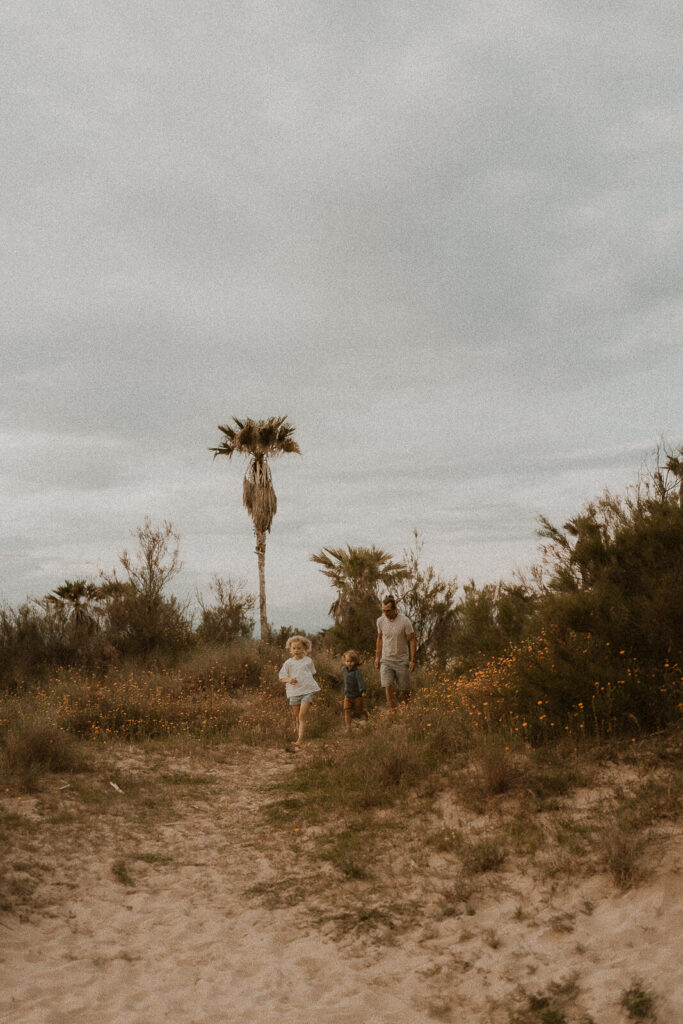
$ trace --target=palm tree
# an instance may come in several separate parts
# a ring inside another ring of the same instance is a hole
[[[379,610],[380,588],[385,592],[399,584],[407,574],[406,567],[401,563],[393,561],[391,555],[379,548],[347,545],[347,548],[324,548],[318,553],[311,556],[311,560],[320,566],[320,571],[329,579],[337,594],[329,613],[335,618],[332,633],[338,645],[369,651],[373,649],[376,637],[375,620]]]
[[[250,418],[242,421],[233,416],[233,425],[219,425],[218,429],[225,435],[219,446],[209,449],[215,456],[224,455],[231,459],[234,454],[244,455],[250,460],[243,482],[243,503],[252,520],[256,543],[255,551],[258,559],[260,628],[261,638],[266,639],[268,632],[266,609],[265,574],[266,533],[270,531],[277,508],[277,503],[268,460],[286,453],[300,453],[299,446],[292,436],[295,428],[282,416],[256,421]]]
[[[393,562],[391,555],[373,546],[371,548],[347,545],[346,549],[342,548],[334,549],[324,548],[318,553],[311,556],[311,561],[321,566],[321,572],[329,578],[337,593],[337,597],[330,608],[330,614],[338,619],[346,606],[354,597],[367,596],[379,599],[378,589],[381,585],[388,590],[406,577],[406,567],[401,563]]]
[[[99,599],[100,595],[98,586],[81,578],[74,581],[68,580],[47,595],[47,601],[57,607],[68,609],[68,619],[71,632],[75,642],[83,642],[95,627],[95,620],[92,609],[92,604]]]

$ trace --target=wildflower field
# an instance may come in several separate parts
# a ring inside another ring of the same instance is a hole
[[[368,683],[369,724],[356,758],[360,788],[364,771],[376,775],[379,789],[369,800],[379,799],[384,776],[402,787],[441,769],[453,756],[493,738],[509,746],[530,749],[568,739],[577,744],[584,737],[625,737],[635,741],[680,719],[683,674],[679,664],[666,662],[657,670],[642,670],[636,659],[583,636],[557,637],[545,632],[537,638],[511,646],[506,654],[462,675],[422,668],[414,675],[415,691],[411,703],[401,706],[390,722],[384,712],[384,697],[371,659],[363,667]],[[101,673],[75,668],[59,670],[40,684],[22,686],[0,697],[0,724],[6,776],[20,775],[24,759],[24,778],[34,778],[42,760],[50,762],[56,747],[72,740],[103,744],[186,739],[194,743],[284,746],[292,739],[292,719],[278,675],[281,651],[255,641],[196,650],[181,664],[172,668],[129,666]],[[338,658],[330,653],[318,652],[316,658],[321,689],[310,717],[311,749],[326,759],[325,773],[341,772],[345,753],[334,754],[329,741],[343,734]],[[44,753],[29,738],[37,735],[43,736]]]
[[[544,630],[538,637],[510,646],[506,653],[477,669],[458,676],[441,673],[431,674],[422,695],[424,705],[438,718],[448,715],[462,716],[474,730],[500,733],[538,745],[568,735],[572,737],[622,735],[629,732],[638,737],[666,726],[681,715],[683,688],[683,667],[665,659],[661,666],[644,668],[624,650],[612,652],[609,644],[574,634],[561,639]]]

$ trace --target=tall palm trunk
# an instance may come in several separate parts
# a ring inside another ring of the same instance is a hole
[[[251,460],[243,481],[243,504],[252,520],[256,542],[255,551],[258,557],[260,632],[262,641],[269,638],[269,629],[266,611],[265,568],[266,533],[270,531],[277,508],[277,502],[267,459],[286,453],[300,453],[299,445],[293,440],[294,427],[288,423],[286,415],[257,421],[250,418],[243,420],[233,417],[234,426],[218,425],[225,438],[219,446],[210,449],[216,455],[224,455],[230,458],[236,453],[246,456]]]
[[[266,609],[265,570],[266,535],[265,531],[259,531],[255,530],[256,542],[255,551],[257,555],[258,563],[259,587],[260,640],[267,640],[269,636],[269,632]]]

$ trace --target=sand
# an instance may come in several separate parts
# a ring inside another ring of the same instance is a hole
[[[624,894],[602,873],[571,877],[526,871],[516,862],[482,878],[472,894],[454,893],[455,860],[408,839],[401,850],[389,851],[374,879],[346,881],[332,865],[306,855],[317,830],[264,824],[262,805],[272,798],[272,785],[291,769],[293,758],[284,752],[230,751],[207,767],[182,758],[165,770],[186,783],[181,798],[130,817],[124,810],[134,784],[137,803],[165,765],[142,752],[110,754],[128,760],[116,776],[121,793],[109,786],[112,762],[98,770],[98,798],[87,830],[83,825],[82,798],[68,780],[55,780],[49,798],[5,799],[4,807],[32,822],[30,856],[42,858],[45,872],[25,907],[0,918],[0,1021],[15,1024],[297,1024],[418,1024],[439,1020],[508,1024],[514,1011],[528,1006],[528,994],[555,991],[569,1023],[588,1013],[597,1024],[621,1024],[628,1019],[619,999],[636,978],[655,993],[658,1024],[679,1024],[683,1019],[683,848],[680,826],[670,823],[650,849],[647,880]],[[486,827],[446,799],[439,812],[445,826]],[[193,771],[210,777],[212,785],[192,787]],[[129,876],[127,885],[111,868],[122,859]],[[49,813],[53,826],[39,827]]]

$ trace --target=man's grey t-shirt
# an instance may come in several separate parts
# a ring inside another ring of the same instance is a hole
[[[382,660],[401,662],[409,661],[410,651],[407,637],[415,632],[409,619],[404,615],[400,613],[392,621],[383,614],[377,620],[377,633],[382,635]]]

